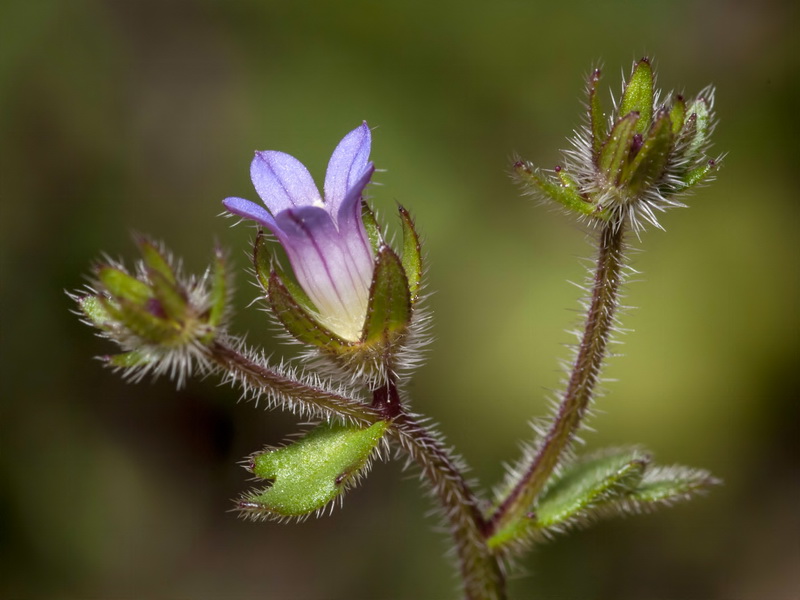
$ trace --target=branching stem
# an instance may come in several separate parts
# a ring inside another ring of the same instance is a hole
[[[571,443],[584,417],[596,386],[603,361],[618,302],[618,294],[624,268],[624,221],[616,221],[604,225],[600,235],[597,263],[594,273],[592,294],[583,335],[567,385],[554,420],[537,452],[511,491],[503,500],[490,519],[489,535],[499,530],[505,525],[527,514]]]

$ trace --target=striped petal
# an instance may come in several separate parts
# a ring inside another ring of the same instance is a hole
[[[344,339],[354,341],[359,340],[365,319],[369,287],[364,285],[359,269],[352,257],[346,240],[341,236],[329,214],[321,208],[305,206],[283,211],[276,216],[276,222],[283,235],[281,241],[288,255],[298,281],[314,303],[321,322]]]
[[[275,151],[257,152],[251,164],[251,178],[254,186],[259,196],[273,215],[280,211],[297,206],[315,205],[322,206],[322,199],[310,173],[302,163],[290,155]]]
[[[371,146],[371,133],[367,123],[363,122],[360,126],[348,133],[340,142],[334,151],[328,164],[324,186],[325,203],[329,211],[335,216],[338,212],[341,204],[347,196],[349,191],[362,177],[367,168]]]

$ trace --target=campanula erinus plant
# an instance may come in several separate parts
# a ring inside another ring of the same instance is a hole
[[[397,210],[403,238],[390,244],[364,193],[376,172],[370,157],[372,132],[365,122],[346,134],[332,153],[321,192],[306,167],[296,158],[275,150],[256,152],[249,173],[260,203],[232,196],[222,201],[227,214],[258,226],[252,257],[255,275],[269,313],[291,341],[303,348],[295,364],[274,364],[229,330],[231,277],[226,253],[216,248],[210,268],[200,277],[187,276],[163,246],[142,236],[136,239],[142,257],[132,271],[108,259],[94,266],[91,286],[72,295],[84,320],[120,348],[104,362],[131,379],[166,374],[182,384],[188,376],[215,374],[240,388],[243,395],[312,420],[315,425],[288,445],[254,452],[243,464],[263,484],[243,493],[234,503],[241,515],[254,520],[292,521],[326,513],[365,475],[376,457],[401,456],[417,468],[436,502],[455,548],[463,596],[471,600],[506,598],[506,575],[523,553],[538,543],[608,516],[643,512],[689,498],[718,482],[705,470],[659,465],[641,448],[616,448],[580,456],[573,449],[594,400],[609,342],[617,327],[620,289],[630,271],[627,259],[628,241],[649,227],[660,228],[659,213],[683,204],[688,191],[714,177],[720,161],[707,154],[715,122],[713,89],[707,88],[693,98],[659,93],[649,59],[636,61],[619,97],[608,112],[599,102],[599,69],[589,76],[586,120],[558,166],[547,172],[522,159],[515,162],[512,172],[525,193],[555,205],[584,223],[597,245],[596,260],[588,282],[583,327],[554,410],[545,425],[534,426],[533,439],[522,442],[522,451],[488,499],[465,478],[465,465],[423,416],[410,410],[406,384],[419,363],[431,317],[424,307],[425,264],[415,221],[403,206]],[[290,272],[282,270],[269,241],[276,240],[289,260]]]

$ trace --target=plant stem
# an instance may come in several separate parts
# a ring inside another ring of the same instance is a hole
[[[554,420],[537,452],[513,488],[490,518],[489,536],[510,522],[520,518],[529,513],[536,498],[544,487],[572,441],[585,415],[599,377],[618,302],[618,292],[623,274],[624,260],[624,221],[605,223],[600,235],[597,263],[594,273],[592,295],[586,319],[584,332],[567,385]]]
[[[402,410],[395,419],[391,432],[413,460],[418,463],[434,494],[441,504],[456,546],[464,595],[467,600],[502,600],[506,597],[504,576],[499,563],[488,547],[484,533],[487,525],[477,499],[464,478],[463,469],[444,446],[438,436],[427,429],[410,414]]]
[[[256,388],[265,392],[274,400],[288,408],[296,409],[299,404],[300,411],[310,415],[327,417],[334,416],[356,423],[370,425],[382,419],[382,414],[359,400],[335,393],[318,386],[306,384],[251,360],[236,349],[221,341],[215,341],[207,347],[209,358],[225,371],[229,372],[234,378],[241,381],[244,387]]]
[[[307,385],[253,361],[234,348],[218,340],[208,346],[209,357],[221,368],[230,372],[246,386],[257,388],[285,403],[300,403],[305,411],[317,415],[333,415],[363,424],[370,424],[383,419],[393,419],[390,434],[419,466],[441,505],[456,546],[466,600],[503,600],[505,596],[505,580],[498,561],[488,548],[484,533],[487,525],[476,497],[463,476],[463,469],[437,436],[426,428],[402,408],[397,388],[393,378],[373,392],[373,406],[329,391],[317,386]]]

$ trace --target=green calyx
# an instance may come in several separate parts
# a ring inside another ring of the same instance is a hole
[[[402,344],[412,319],[414,305],[418,301],[422,282],[422,262],[420,241],[410,214],[403,207],[399,208],[403,235],[402,258],[387,245],[372,212],[365,202],[361,207],[365,226],[374,254],[374,269],[362,334],[357,341],[345,340],[325,326],[317,316],[314,304],[298,284],[278,267],[267,247],[267,237],[261,233],[257,236],[253,257],[257,279],[265,291],[271,311],[291,336],[303,343],[317,348],[337,360],[344,366],[360,368],[375,361],[377,357],[389,357]]]
[[[259,478],[271,481],[271,485],[265,489],[245,494],[238,503],[238,507],[244,514],[257,518],[279,518],[301,517],[322,509],[354,484],[368,467],[372,456],[390,423],[386,421],[379,421],[366,428],[351,425],[325,424],[319,426],[294,443],[278,449],[268,450],[253,456],[249,469]]]

